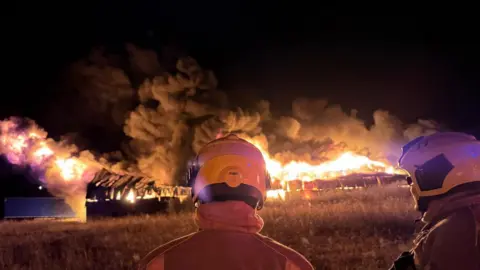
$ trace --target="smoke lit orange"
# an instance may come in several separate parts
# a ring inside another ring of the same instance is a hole
[[[47,133],[33,125],[23,130],[15,120],[7,120],[0,122],[1,131],[0,138],[0,153],[5,155],[12,164],[21,165],[28,165],[40,173],[39,178],[43,180],[47,187],[60,184],[70,187],[78,185],[83,186],[91,180],[92,174],[96,172],[98,168],[92,168],[91,164],[83,161],[71,152],[64,149],[58,144],[51,140],[47,139]],[[355,173],[375,173],[379,172],[391,174],[396,173],[394,167],[382,162],[372,160],[367,157],[350,152],[343,153],[336,159],[318,164],[311,164],[301,161],[290,161],[283,164],[272,158],[259,142],[249,138],[244,138],[259,148],[266,160],[267,168],[276,186],[281,186],[283,189],[269,191],[268,196],[274,198],[285,198],[285,192],[288,188],[285,182],[299,180],[305,183],[317,180],[327,180]],[[125,199],[132,203],[138,198],[131,189]],[[116,199],[124,197],[118,193]]]
[[[35,127],[30,127],[23,131],[14,120],[8,120],[0,122],[1,127],[0,142],[1,153],[5,155],[11,164],[22,165],[28,165],[39,171],[44,171],[48,169],[56,171],[64,181],[84,181],[83,178],[88,166],[77,158],[72,156],[68,151],[62,151],[59,148],[56,153],[47,142],[46,133],[40,131],[34,131]]]
[[[63,197],[76,213],[78,219],[84,221],[86,217],[85,206],[86,186],[98,169],[97,167],[91,166],[79,158],[75,147],[65,147],[52,140],[47,138],[47,133],[40,129],[32,122],[27,122],[23,120],[13,118],[5,121],[0,121],[0,154],[4,155],[10,163],[21,166],[28,166],[42,183],[41,186],[46,186],[53,195]]]

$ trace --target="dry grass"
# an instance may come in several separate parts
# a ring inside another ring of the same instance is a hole
[[[374,188],[367,190],[344,192],[327,192],[322,197],[310,202],[299,200],[288,201],[288,207],[283,203],[270,203],[261,213],[266,223],[263,233],[297,250],[306,256],[317,269],[386,269],[401,250],[408,248],[412,232],[415,213],[407,190],[394,187],[388,187],[382,189]],[[191,232],[196,229],[190,214],[179,214],[167,216],[133,217],[117,219],[108,219],[95,221],[84,224],[33,221],[29,222],[0,222],[0,269],[135,269],[137,261],[153,248],[177,237]]]

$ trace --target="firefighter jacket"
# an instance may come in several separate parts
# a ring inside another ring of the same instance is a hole
[[[417,269],[440,270],[452,270],[456,269],[469,270],[480,270],[480,192],[471,194],[463,193],[452,195],[431,203],[427,211],[423,216],[422,221],[424,225],[414,241],[414,246],[413,251],[415,258],[415,262]]]
[[[195,221],[199,228],[199,231],[174,240],[155,249],[142,260],[139,269],[144,270],[183,270],[187,269],[204,270],[235,270],[246,269],[269,270],[310,270],[315,268],[301,254],[259,233],[264,224],[262,218],[249,206],[245,203],[240,201],[228,201],[226,202],[217,202],[199,205],[195,214]]]

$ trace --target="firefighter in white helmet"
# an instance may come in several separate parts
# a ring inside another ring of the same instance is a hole
[[[264,223],[256,211],[263,207],[270,179],[266,167],[265,161],[260,151],[253,145],[235,135],[229,135],[223,138],[212,141],[200,150],[196,159],[190,167],[186,182],[192,189],[193,199],[197,206],[195,218],[199,231],[172,241],[156,249],[144,258],[139,269],[156,270],[182,270],[186,269],[205,270],[226,269],[224,270],[247,269],[283,270],[289,269],[308,270],[313,269],[312,265],[299,253],[259,233]]]
[[[410,252],[406,252],[397,260],[392,269],[431,269],[441,270],[445,269],[480,270],[480,142],[474,137],[463,133],[451,132],[439,132],[432,135],[417,138],[404,146],[402,155],[399,161],[399,166],[405,170],[408,175],[407,179],[418,210],[422,213],[421,228],[414,242],[414,247]]]

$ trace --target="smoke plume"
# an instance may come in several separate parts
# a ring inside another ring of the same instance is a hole
[[[217,87],[217,80],[211,71],[203,70],[193,58],[180,58],[177,63],[177,70],[169,73],[165,72],[145,81],[140,87],[138,93],[141,104],[127,117],[124,128],[125,134],[131,138],[129,145],[130,151],[136,156],[136,170],[165,184],[177,184],[178,173],[188,161],[201,147],[221,134],[234,133],[254,140],[278,160],[285,163],[293,160],[320,163],[337,157],[344,151],[353,151],[382,161],[395,162],[398,157],[402,144],[417,136],[434,132],[440,127],[436,122],[429,120],[421,120],[412,124],[405,124],[385,110],[378,110],[373,113],[373,126],[368,126],[356,116],[356,111],[345,112],[340,105],[330,104],[324,99],[315,100],[299,98],[292,102],[291,113],[284,115],[274,115],[270,110],[269,102],[263,99],[249,108],[236,107]]]
[[[388,112],[380,109],[373,113],[373,125],[369,126],[356,116],[356,110],[346,111],[339,105],[330,103],[325,99],[312,100],[300,97],[292,102],[290,112],[281,115],[273,113],[267,100],[260,100],[249,107],[239,107],[219,89],[216,77],[212,71],[204,69],[192,57],[179,57],[175,69],[162,65],[155,52],[142,49],[130,44],[126,46],[127,56],[123,62],[114,57],[106,57],[103,51],[95,51],[90,58],[73,63],[73,82],[86,103],[82,105],[91,121],[98,121],[96,125],[118,125],[126,136],[121,152],[110,153],[105,156],[115,162],[108,164],[81,153],[76,155],[91,163],[91,168],[106,167],[119,173],[138,174],[155,180],[162,184],[178,185],[181,175],[190,158],[194,156],[202,146],[220,135],[233,132],[255,141],[273,157],[283,163],[296,160],[317,164],[336,158],[344,151],[352,151],[380,161],[395,162],[399,156],[401,145],[414,137],[435,132],[440,127],[436,122],[429,120],[420,120],[416,123],[406,124]],[[69,194],[77,194],[78,190],[84,188],[84,181],[74,187],[58,183],[54,172],[50,173],[47,165],[45,180],[57,195],[70,199]],[[72,157],[79,150],[62,146],[60,153],[65,153],[65,157]],[[3,149],[2,154],[9,154]]]

